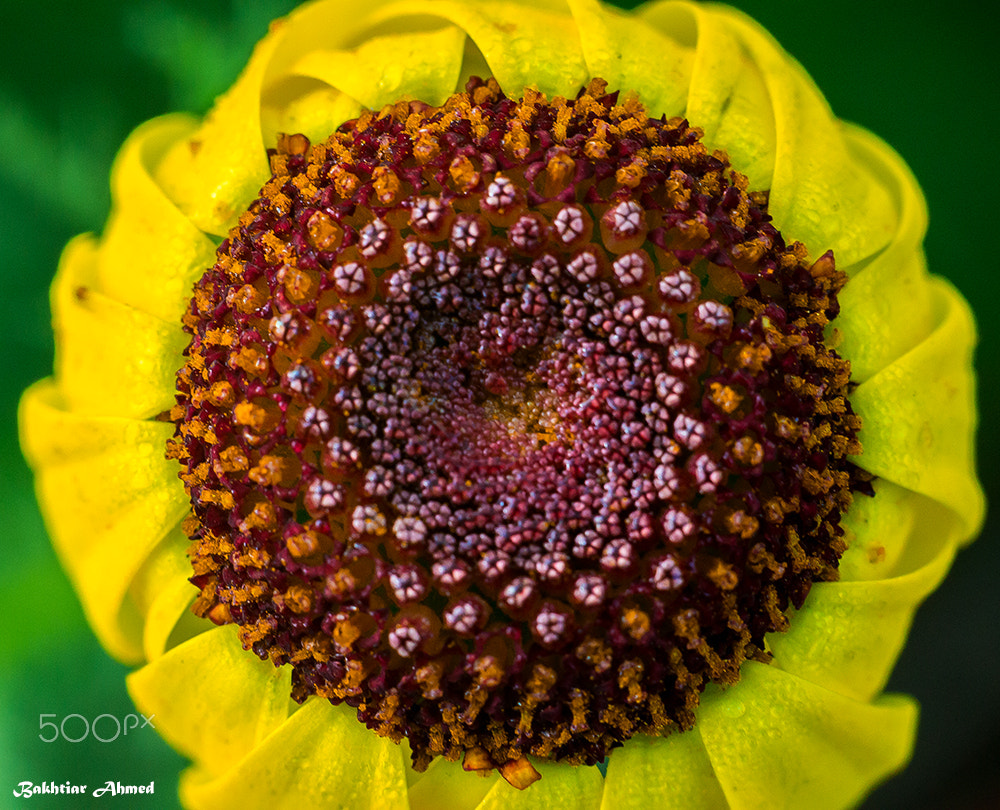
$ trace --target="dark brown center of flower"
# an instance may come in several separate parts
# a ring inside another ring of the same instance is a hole
[[[868,479],[846,459],[860,450],[848,399],[849,368],[822,340],[844,280],[829,254],[810,264],[800,244],[787,246],[765,213],[766,201],[682,120],[650,120],[634,98],[621,103],[596,80],[576,100],[507,99],[493,82],[474,81],[440,108],[406,102],[345,124],[322,145],[284,136],[271,156],[272,178],[218,250],[218,261],[198,283],[184,326],[193,338],[179,380],[172,455],[181,460],[194,511],[189,523],[199,615],[238,624],[245,647],[293,670],[293,698],[320,695],[355,708],[361,721],[385,736],[408,739],[417,769],[438,755],[464,758],[468,769],[500,767],[513,782],[524,782],[524,755],[592,765],[634,734],[690,728],[700,693],[709,681],[732,683],[746,658],[765,660],[764,634],[785,628],[787,605],[801,606],[813,581],[834,578],[842,549],[840,516]]]

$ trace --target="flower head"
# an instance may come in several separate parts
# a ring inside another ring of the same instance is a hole
[[[971,470],[973,329],[964,301],[923,268],[924,203],[900,159],[869,134],[834,120],[807,76],[753,23],[729,9],[667,1],[627,15],[594,3],[383,4],[362,13],[320,1],[275,24],[239,80],[203,123],[175,116],[150,122],[131,136],[114,171],[115,208],[103,238],[82,237],[68,246],[53,290],[59,346],[55,374],[24,397],[23,434],[53,535],[99,636],[119,658],[147,662],[129,681],[136,702],[159,716],[164,735],[196,763],[181,785],[187,805],[275,804],[491,807],[499,803],[704,807],[851,803],[908,758],[916,712],[908,699],[880,694],[913,612],[981,521],[982,498]]]

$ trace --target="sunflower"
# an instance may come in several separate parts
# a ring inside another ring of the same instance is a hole
[[[926,271],[921,247],[927,215],[919,189],[899,156],[869,133],[835,119],[809,78],[756,24],[730,8],[661,1],[628,14],[591,2],[326,2],[276,22],[242,74],[204,121],[174,114],[143,124],[124,144],[112,173],[114,207],[103,236],[81,235],[66,247],[52,291],[57,339],[55,374],[24,394],[21,436],[53,541],[105,648],[138,669],[128,680],[135,703],[194,765],[181,778],[181,800],[188,807],[849,807],[907,761],[916,728],[915,702],[882,692],[915,610],[981,523],[984,502],[973,471],[973,319],[960,295]],[[620,391],[605,384],[624,365]]]

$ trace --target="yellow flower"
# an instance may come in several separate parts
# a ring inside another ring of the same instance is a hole
[[[534,2],[364,2],[329,0],[308,5],[273,26],[237,82],[203,122],[175,114],[145,123],[126,142],[113,169],[113,211],[103,236],[81,235],[66,247],[52,291],[57,347],[54,376],[30,388],[21,404],[22,445],[37,475],[38,493],[51,535],[97,635],[114,657],[141,666],[128,684],[139,709],[155,715],[162,735],[195,763],[182,777],[181,800],[190,807],[500,808],[565,806],[585,808],[846,807],[908,761],[917,711],[912,699],[881,693],[918,604],[942,580],[959,546],[977,533],[984,503],[973,469],[974,386],[970,362],[975,329],[966,304],[948,283],[927,274],[922,251],[927,211],[914,180],[897,155],[871,134],[835,119],[805,73],[753,22],[727,7],[661,1],[628,14],[585,0]],[[271,176],[267,153],[284,133],[302,132],[316,144],[362,111],[413,98],[439,106],[472,76],[493,77],[511,99],[530,89],[571,99],[596,76],[615,89],[634,90],[652,118],[683,116],[749,180],[750,190],[768,190],[767,210],[786,239],[801,241],[814,258],[830,250],[850,280],[840,294],[841,313],[826,338],[851,365],[850,404],[861,419],[859,467],[876,476],[874,497],[857,496],[843,520],[848,546],[839,563],[839,581],[816,582],[800,610],[790,609],[790,630],[766,638],[771,660],[747,660],[735,685],[704,690],[693,730],[660,737],[636,736],[611,752],[607,770],[534,760],[542,780],[520,792],[494,774],[484,779],[439,756],[425,772],[412,769],[406,750],[358,723],[353,709],[313,697],[300,706],[290,703],[291,674],[244,651],[233,629],[193,617],[189,539],[180,524],[193,508],[166,447],[176,428],[168,419],[188,337],[181,327],[193,286],[216,261],[216,250]]]

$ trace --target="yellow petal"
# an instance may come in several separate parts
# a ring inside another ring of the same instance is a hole
[[[705,142],[710,148],[725,150],[734,168],[748,176],[751,189],[769,189],[773,183],[775,161],[776,123],[770,95],[760,68],[746,50],[725,15],[706,5],[672,0],[662,0],[642,5],[635,14],[651,26],[693,50],[689,73],[678,79],[682,88],[687,87],[686,100],[682,113],[692,125],[703,129]],[[641,88],[657,81],[655,73],[636,80]]]
[[[377,109],[401,100],[421,100],[436,106],[442,104],[454,92],[461,68],[465,38],[464,32],[455,26],[445,25],[439,29],[425,32],[410,31],[374,36],[352,50],[319,50],[306,53],[291,69],[290,74],[317,79],[339,89],[368,108]]]
[[[692,50],[678,41],[671,26],[665,34],[652,25],[644,25],[640,19],[601,5],[595,0],[569,0],[578,29],[584,57],[591,76],[600,77],[608,81],[609,90],[637,90],[651,117],[682,115],[684,111],[693,58]]]
[[[438,756],[410,788],[409,793],[409,810],[474,810],[491,791],[500,778],[495,771],[485,776],[472,772],[465,772],[459,762],[450,762]]]
[[[272,53],[264,75],[262,95],[262,130],[267,141],[277,132],[302,132],[314,142],[324,140],[343,122],[359,115],[362,105],[360,100],[375,101],[385,94],[380,91],[383,73],[397,61],[389,43],[406,47],[405,38],[389,36],[414,30],[418,24],[429,29],[430,39],[423,39],[430,47],[419,56],[435,76],[429,83],[416,71],[397,71],[393,79],[412,97],[436,93],[446,84],[448,74],[457,83],[464,51],[465,35],[439,18],[422,18],[419,22],[402,7],[387,0],[342,0],[336,3],[323,2],[304,5],[281,23],[281,36]],[[363,68],[350,58],[355,48],[366,58]],[[381,45],[371,48],[367,44],[373,32],[382,36]],[[397,9],[376,18],[374,13],[388,6]],[[391,59],[382,52],[390,47]],[[427,34],[417,33],[422,40]]]
[[[224,237],[270,176],[266,147],[260,128],[262,80],[273,52],[282,39],[284,26],[274,25],[271,33],[258,43],[249,62],[233,86],[219,99],[201,126],[187,137],[177,141],[152,169],[156,182],[184,214],[203,232]]]
[[[314,143],[324,140],[344,121],[357,117],[363,107],[359,101],[327,80],[331,77],[315,78],[297,72],[295,65],[311,54],[325,52],[348,52],[352,47],[364,45],[365,39],[361,34],[371,23],[370,16],[374,10],[388,4],[387,0],[343,0],[337,3],[322,2],[304,5],[280,23],[280,35],[270,55],[261,84],[261,128],[265,142],[272,143],[277,132],[303,133]],[[369,70],[361,77],[355,76],[352,66],[348,64],[346,68],[352,73],[353,83],[378,81],[381,70]],[[447,59],[449,55],[440,53],[440,58]]]
[[[64,250],[52,290],[52,305],[56,344],[55,373],[61,393],[69,410],[96,415],[144,418],[169,409],[174,403],[174,375],[183,363],[182,351],[187,341],[178,326],[107,297],[96,289],[97,246],[93,236],[85,235],[72,240]]]
[[[86,614],[102,643],[113,655],[128,662],[141,659],[141,618],[128,594],[129,587],[142,564],[163,537],[177,524],[190,507],[177,475],[176,463],[163,458],[163,446],[173,432],[173,424],[87,416],[65,411],[52,382],[46,379],[27,390],[20,408],[21,441],[24,452],[36,474],[36,489],[52,541],[81,599]]]
[[[901,767],[910,757],[918,709],[911,699],[889,695],[872,703],[860,702],[817,686],[772,666],[749,661],[743,666],[741,683],[702,702],[695,731],[702,737],[712,765],[732,810],[756,810],[760,808],[821,810],[853,806],[878,782]]]
[[[573,94],[588,78],[583,57],[572,37],[565,36],[566,27],[572,23],[561,0],[543,2],[469,3],[441,2],[386,2],[382,0],[343,0],[337,3],[315,3],[302,7],[280,24],[265,73],[264,88],[273,88],[296,77],[296,65],[304,54],[335,50],[350,51],[371,38],[405,32],[441,32],[445,20],[467,33],[475,45],[457,53],[422,53],[418,57],[432,62],[435,73],[457,57],[464,60],[456,85],[460,85],[473,64],[480,75],[481,58],[471,51],[479,50],[492,73],[505,89],[517,94],[525,86],[536,86],[546,93]],[[357,67],[347,66],[349,73],[337,81],[370,88],[373,80],[380,81],[387,65],[402,61],[394,53],[392,60],[382,61],[379,70],[362,77]],[[424,80],[417,75],[420,71],[404,70],[397,76],[388,75],[388,82],[399,81],[404,92]],[[372,100],[381,103],[382,98],[391,94],[383,87]],[[443,85],[438,75],[431,88],[436,94]],[[372,57],[382,45],[375,45],[371,53]],[[359,96],[372,92],[358,89]]]
[[[573,21],[565,15],[542,8],[526,9],[525,4],[514,2],[487,2],[483,0],[461,3],[444,0],[410,2],[393,4],[374,15],[379,20],[394,16],[426,14],[447,19],[464,31],[479,50],[503,90],[512,96],[518,96],[524,87],[534,87],[550,96],[559,95],[572,97],[588,81],[589,73],[578,39],[567,32]]]
[[[774,118],[775,144],[774,172],[770,183],[769,212],[787,241],[802,241],[814,257],[832,248],[841,266],[851,265],[877,252],[888,243],[896,229],[894,208],[886,191],[867,167],[854,163],[844,141],[842,125],[834,119],[827,103],[805,71],[759,25],[740,12],[724,6],[713,6],[763,76]]]
[[[760,72],[744,52],[737,38],[728,28],[724,18],[702,4],[665,2],[651,4],[640,11],[641,15],[666,30],[686,31],[691,27],[695,50],[685,114],[691,124],[704,130],[705,143],[711,148],[724,148],[735,168],[748,176],[751,189],[769,189],[774,168],[775,124],[767,89]]]
[[[921,496],[884,479],[877,479],[873,483],[875,498],[856,494],[850,508],[843,517],[844,539],[849,544],[838,565],[840,581],[848,582],[884,579],[914,570],[934,556],[947,538],[921,531],[914,526],[924,500]],[[911,548],[911,540],[933,542],[933,550],[929,553]]]
[[[143,627],[143,648],[145,659],[150,662],[162,655],[175,628],[198,592],[188,579],[193,574],[187,554],[190,541],[179,526],[168,534],[147,559],[131,584],[130,594],[144,620]],[[213,626],[206,622],[206,628]]]
[[[865,469],[950,507],[963,521],[963,538],[974,536],[983,520],[984,498],[975,476],[974,437],[976,422],[974,381],[971,356],[975,338],[975,326],[967,304],[948,282],[932,279],[936,327],[926,340],[861,385],[853,393],[850,401],[863,421],[859,437],[864,451],[855,461]]]
[[[728,805],[698,731],[683,733],[676,733],[663,738],[641,736],[633,737],[624,747],[611,752],[601,810],[725,810]]]
[[[277,810],[300,810],[304,808],[349,808],[353,810],[399,810],[406,807],[406,785],[401,747],[387,739],[374,734],[357,721],[354,711],[344,706],[334,707],[324,700],[315,698],[308,702],[241,760],[233,763],[228,771],[216,779],[205,781],[205,774],[184,774],[181,783],[181,798],[185,805],[196,810],[242,810],[249,807],[265,807]]]
[[[476,810],[532,810],[536,808],[559,808],[563,810],[599,810],[605,781],[596,767],[562,765],[532,761],[542,778],[524,790],[518,790],[503,780],[497,780],[490,791],[480,804],[476,806]]]
[[[308,137],[313,144],[323,142],[342,122],[358,117],[362,108],[358,101],[324,82],[306,77],[291,77],[266,91],[262,100],[262,131],[267,132],[302,133]]]
[[[954,555],[961,526],[953,513],[923,496],[902,490],[907,513],[902,522],[914,536],[901,539],[907,550],[901,565],[905,572],[888,579],[818,583],[813,586],[803,609],[790,616],[790,631],[767,637],[776,666],[820,686],[863,701],[869,700],[883,689],[903,645],[917,607],[939,584],[947,572]],[[882,487],[873,502],[877,502],[887,487]],[[885,526],[887,519],[876,520],[876,526]]]
[[[276,23],[278,27],[263,75],[263,87],[270,88],[295,74],[294,65],[301,60],[304,54],[327,50],[349,50],[360,45],[367,39],[369,31],[387,18],[400,17],[414,29],[415,14],[407,14],[406,7],[393,0],[338,0],[334,2],[318,2],[303,4],[286,18]],[[398,9],[375,17],[386,7]],[[439,17],[433,21],[432,27],[439,27]]]
[[[189,116],[171,115],[149,121],[136,129],[120,150],[112,170],[112,212],[101,241],[97,271],[100,291],[138,310],[144,311],[172,324],[178,323],[190,297],[192,285],[214,261],[215,246],[171,201],[154,178],[154,174],[168,152],[174,149],[186,150],[197,123]]]
[[[923,196],[909,169],[898,155],[882,141],[860,128],[844,125],[848,145],[857,163],[868,167],[890,193],[898,224],[891,243],[869,261],[853,267],[840,267],[850,275],[850,280],[839,296],[842,312],[833,325],[844,337],[836,343],[838,352],[850,360],[853,381],[863,382],[914,346],[929,334],[934,324],[934,309],[922,246],[927,226],[927,209]]]
[[[242,649],[234,626],[224,626],[211,629],[180,645],[127,677],[128,689],[139,710],[147,715],[155,715],[154,725],[162,736],[183,754],[193,759],[213,776],[226,773],[287,719],[289,706],[290,668],[278,668]]]
[[[146,612],[143,634],[143,652],[146,661],[154,661],[181,640],[174,638],[179,628],[185,626],[185,619],[190,618],[190,623],[203,622],[188,611],[197,593],[192,593],[192,584],[186,579],[173,579],[162,588]],[[192,632],[185,636],[184,640],[197,634]]]

